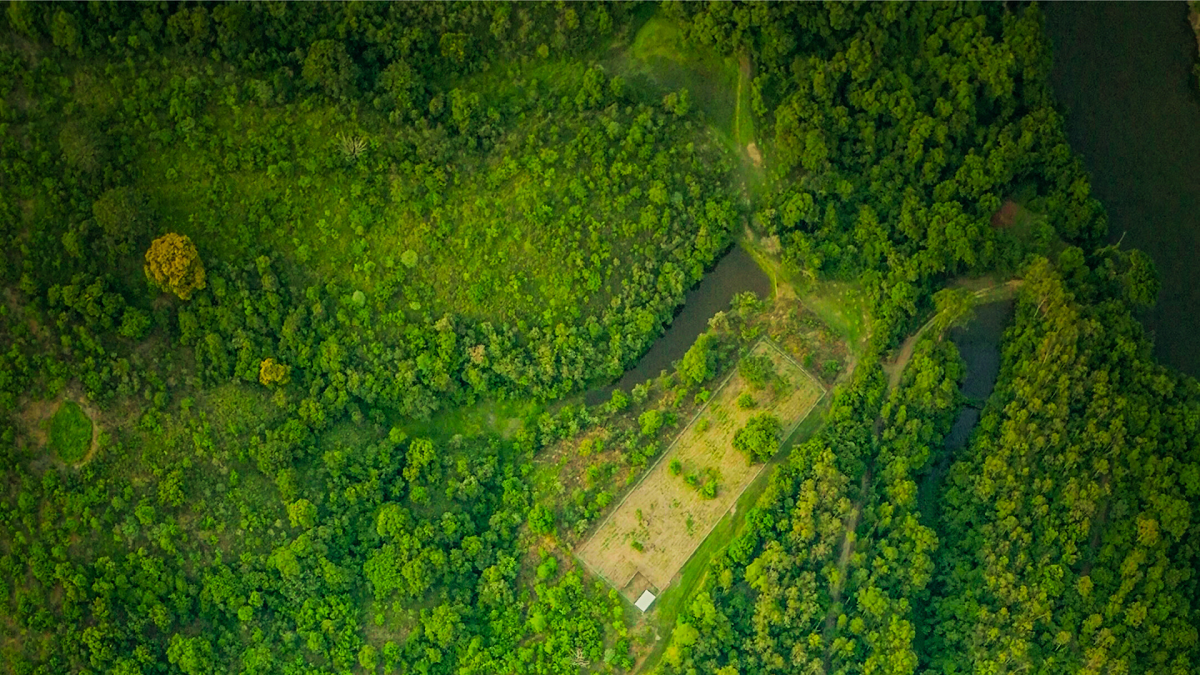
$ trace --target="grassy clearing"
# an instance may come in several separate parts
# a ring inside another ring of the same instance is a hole
[[[650,103],[656,103],[666,94],[687,89],[691,104],[702,110],[710,128],[724,145],[741,159],[735,171],[735,182],[740,182],[751,199],[766,195],[769,177],[763,167],[762,148],[757,136],[751,102],[752,64],[747,56],[721,57],[711,50],[697,49],[686,44],[680,26],[670,19],[655,15],[641,25],[628,47],[613,64]]]
[[[76,402],[67,400],[59,408],[49,422],[49,443],[61,461],[72,464],[78,462],[86,457],[93,439],[93,422]]]
[[[732,150],[743,153],[745,145],[754,139],[754,126],[749,107],[749,83],[744,81],[738,58],[720,56],[713,52],[696,50],[685,44],[681,29],[673,20],[654,15],[640,27],[628,48],[616,61],[615,65],[630,81],[635,88],[654,102],[665,94],[686,89],[693,104],[703,110],[711,127]]]
[[[865,299],[858,285],[846,282],[824,281],[812,283],[800,296],[804,304],[815,312],[828,325],[845,338],[852,351],[859,345],[864,344],[868,336],[868,312]]]
[[[857,357],[869,336],[869,313],[866,299],[857,283],[817,280],[801,274],[796,274],[786,269],[777,256],[767,252],[762,245],[751,236],[741,238],[741,244],[772,279],[775,294],[784,297],[794,297],[815,314],[831,329],[844,339],[850,352]]]
[[[402,427],[410,437],[422,437],[437,441],[447,440],[458,434],[468,437],[489,433],[495,433],[508,439],[521,427],[522,423],[535,417],[543,411],[545,406],[530,400],[486,400],[471,406],[441,410],[425,421],[409,422]]]
[[[760,342],[752,352],[770,357],[781,384],[754,391],[739,373],[732,374],[671,447],[576,553],[590,568],[622,590],[638,574],[660,591],[673,584],[674,577],[765,465],[749,465],[745,456],[732,447],[732,438],[751,416],[765,411],[775,414],[789,432],[814,406],[825,392],[818,382],[768,342]],[[708,499],[685,478],[715,471],[704,481],[716,480],[716,495]],[[756,401],[752,408],[743,408],[737,401],[748,394]]]

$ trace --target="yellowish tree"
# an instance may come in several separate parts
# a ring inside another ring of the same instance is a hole
[[[195,246],[187,236],[174,233],[168,233],[154,240],[145,255],[146,263],[144,269],[146,276],[159,287],[174,293],[183,300],[188,300],[193,291],[206,288],[206,280],[204,267]]]
[[[286,383],[290,369],[284,364],[278,362],[274,359],[269,357],[260,362],[260,383],[264,385],[270,385],[278,383]]]

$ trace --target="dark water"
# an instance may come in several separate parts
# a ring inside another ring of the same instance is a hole
[[[1056,96],[1067,117],[1067,131],[1072,148],[1081,154],[1092,177],[1093,194],[1105,205],[1110,217],[1110,239],[1148,252],[1155,261],[1163,285],[1156,308],[1143,317],[1144,326],[1155,334],[1155,353],[1161,362],[1200,378],[1200,350],[1197,346],[1200,329],[1200,99],[1192,70],[1197,49],[1184,3],[1058,2],[1044,4],[1048,33],[1055,48],[1052,81]]]
[[[966,374],[959,391],[970,400],[959,412],[945,440],[943,447],[934,451],[934,456],[918,487],[918,505],[924,525],[937,528],[939,522],[941,483],[957,452],[966,446],[971,433],[980,419],[982,405],[995,387],[1000,369],[1000,344],[1003,333],[1013,316],[1014,301],[1006,300],[976,307],[975,318],[965,327],[952,329],[949,334],[965,362]]]
[[[990,395],[995,386],[1000,368],[1000,344],[1002,335],[1013,315],[1014,301],[1008,300],[980,306],[976,310],[974,319],[965,327],[952,329],[950,335],[966,365],[966,375],[959,391],[973,402],[961,410],[946,439],[946,447],[952,451],[963,448],[980,416],[979,407]]]
[[[771,280],[750,256],[741,248],[736,246],[707,273],[696,287],[687,292],[684,305],[667,330],[629,371],[614,385],[593,389],[584,396],[587,405],[595,405],[609,399],[614,388],[628,390],[638,384],[658,376],[662,370],[671,368],[673,362],[681,358],[699,335],[707,329],[709,319],[719,311],[727,310],[734,295],[751,290],[761,298],[767,298],[772,290]]]

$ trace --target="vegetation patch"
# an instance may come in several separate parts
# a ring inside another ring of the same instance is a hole
[[[93,423],[77,402],[66,400],[49,421],[49,440],[50,446],[62,461],[68,463],[76,463],[85,458],[91,446],[93,435]]]
[[[639,574],[661,591],[670,585],[674,576],[764,465],[747,461],[746,455],[734,448],[734,436],[754,417],[766,413],[778,417],[786,431],[780,438],[785,438],[824,395],[823,386],[768,341],[760,341],[748,357],[762,367],[761,358],[769,359],[774,376],[783,385],[756,390],[739,371],[730,376],[647,475],[576,553],[590,568],[622,590]],[[755,409],[742,409],[735,402],[746,393],[756,398]]]

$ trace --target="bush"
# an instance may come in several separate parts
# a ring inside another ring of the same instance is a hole
[[[753,395],[749,392],[744,392],[737,398],[737,404],[740,409],[748,410],[755,407],[756,403]]]
[[[733,441],[733,446],[745,454],[751,463],[767,461],[779,449],[782,432],[782,425],[777,417],[769,413],[761,413],[750,418],[744,427],[735,434]]]
[[[661,411],[656,409],[646,411],[639,416],[639,421],[641,429],[641,433],[646,436],[652,436],[661,428],[664,422],[664,417]]]
[[[554,515],[546,505],[538,504],[531,511],[528,520],[530,528],[534,533],[541,534],[548,534],[554,531]]]
[[[774,366],[770,358],[762,355],[750,355],[743,358],[739,364],[739,372],[751,387],[756,390],[764,388],[775,374]]]

